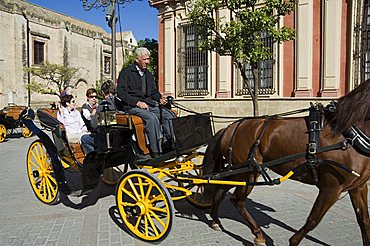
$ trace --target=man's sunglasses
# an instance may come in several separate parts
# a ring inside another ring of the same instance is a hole
[[[90,95],[89,98],[97,98],[97,95]]]

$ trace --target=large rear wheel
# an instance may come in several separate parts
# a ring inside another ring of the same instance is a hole
[[[109,167],[111,168],[104,169],[103,177],[102,178],[102,182],[108,185],[109,185],[113,186],[116,185],[121,177],[127,170],[125,170],[125,164],[122,165],[114,167]]]
[[[0,124],[0,142],[3,142],[5,139],[7,135],[7,128],[4,126],[6,125]]]
[[[135,236],[143,240],[152,242],[164,240],[169,233],[171,229],[174,216],[174,206],[169,193],[158,178],[146,172],[135,170],[127,173],[122,176],[117,187],[116,194],[116,202],[119,213],[127,229]]]
[[[207,201],[204,196],[204,185],[202,184],[182,183],[180,181],[179,186],[180,186],[192,191],[191,195],[186,197],[186,200],[192,205],[198,208],[205,209],[209,209],[212,205],[211,201]],[[190,158],[186,157],[185,159],[189,158],[189,159],[193,164],[194,168],[189,171],[183,173],[188,175],[195,178],[199,177],[203,175],[203,164],[204,154],[202,153],[195,153],[197,154],[191,156]]]
[[[59,191],[56,179],[55,180],[54,171],[52,165],[51,160],[44,146],[40,140],[35,140],[29,148],[27,156],[27,167],[28,177],[33,191],[37,198],[41,201],[46,204],[53,205],[59,203]]]

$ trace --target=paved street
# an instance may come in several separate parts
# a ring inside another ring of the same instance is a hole
[[[36,137],[30,139],[12,138],[0,144],[1,185],[0,190],[0,245],[100,245],[151,245],[132,237],[122,229],[122,225],[116,216],[116,208],[113,188],[104,185],[93,194],[83,199],[73,197],[56,206],[43,205],[33,194],[26,175],[26,153],[29,145]],[[317,192],[316,188],[290,181],[275,187],[256,187],[248,202],[248,209],[265,231],[269,245],[288,245],[288,239],[303,225],[312,205]],[[175,215],[173,227],[167,239],[163,241],[160,245],[252,245],[253,236],[244,222],[229,201],[225,199],[221,206],[220,215],[225,231],[213,231],[209,226],[209,212],[194,208],[185,201],[175,202]],[[362,245],[361,236],[348,195],[343,194],[343,198],[327,213],[320,225],[303,240],[301,245]]]

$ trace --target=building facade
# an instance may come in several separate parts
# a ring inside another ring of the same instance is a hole
[[[67,64],[78,69],[76,81],[81,80],[87,83],[82,83],[72,92],[77,98],[79,105],[86,101],[85,94],[87,88],[96,86],[97,81],[103,81],[111,78],[112,63],[111,58],[111,35],[99,27],[36,5],[20,0],[0,0],[0,42],[0,109],[8,104],[25,105],[47,105],[51,102],[58,101],[58,97],[49,95],[43,95],[31,92],[26,89],[26,85],[31,81],[37,79],[26,73],[24,68],[46,62],[60,64]],[[117,34],[117,58],[116,65],[118,72],[123,64],[123,58],[126,52],[131,52],[137,43],[131,32]]]
[[[349,91],[360,82],[370,78],[370,50],[369,39],[370,13],[369,0],[297,0],[296,9],[292,14],[281,19],[280,24],[296,29],[296,39],[282,44],[272,44],[267,37],[263,37],[266,45],[273,51],[274,59],[262,62],[262,81],[259,100],[260,114],[274,114],[299,108],[308,107],[310,102],[327,102],[343,95]],[[203,112],[211,112],[222,115],[249,116],[253,114],[253,106],[247,90],[243,85],[242,79],[230,56],[221,56],[212,52],[202,52],[197,49],[198,39],[195,28],[190,22],[187,15],[194,3],[193,1],[173,0],[152,0],[151,5],[158,9],[159,41],[159,82],[161,90],[194,109]],[[221,9],[214,16],[230,18],[231,14],[228,9]]]

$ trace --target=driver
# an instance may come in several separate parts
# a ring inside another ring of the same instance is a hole
[[[134,64],[128,66],[121,71],[118,78],[117,93],[118,97],[122,102],[124,108],[128,113],[139,116],[143,119],[145,126],[145,131],[149,140],[149,145],[153,158],[157,158],[162,151],[162,144],[173,138],[173,130],[171,118],[172,120],[174,118],[174,114],[169,110],[163,107],[161,111],[158,104],[165,104],[166,100],[157,89],[154,77],[151,72],[147,70],[150,54],[149,49],[142,47],[136,49],[135,53],[136,57]],[[161,128],[160,119],[163,119],[163,132]],[[162,110],[162,117],[160,114]]]

